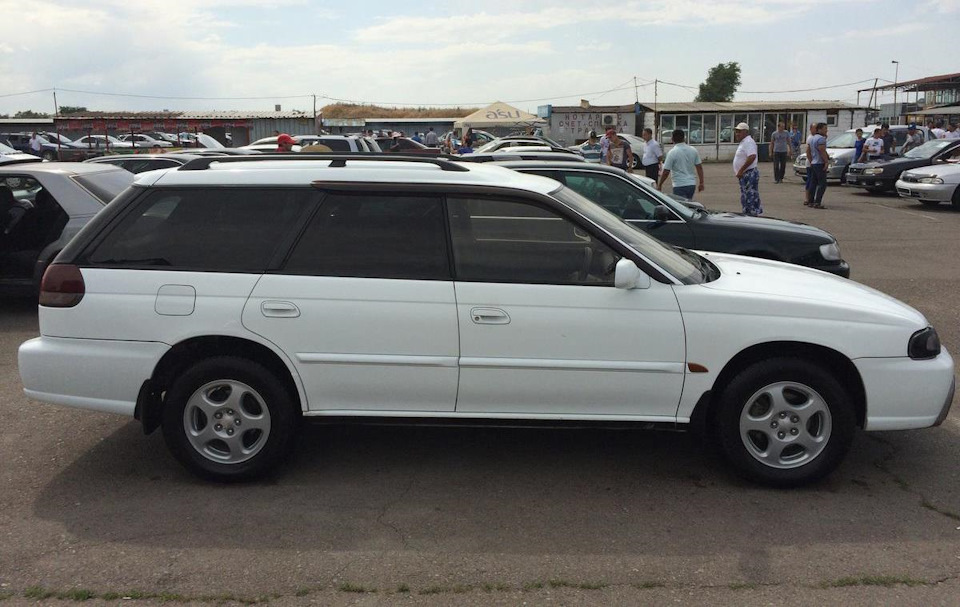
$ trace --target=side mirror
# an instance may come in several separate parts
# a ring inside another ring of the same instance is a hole
[[[665,207],[659,204],[654,210],[654,219],[659,222],[665,222],[671,220],[671,214],[669,210]]]
[[[626,258],[622,258],[616,263],[614,283],[616,288],[628,290],[633,289],[648,289],[651,285],[651,280],[649,276],[640,270],[632,260]]]

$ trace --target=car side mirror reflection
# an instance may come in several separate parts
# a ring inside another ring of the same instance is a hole
[[[635,289],[648,289],[651,285],[651,279],[646,273],[642,272],[632,260],[626,258],[622,258],[616,263],[614,283],[616,288],[628,290]]]

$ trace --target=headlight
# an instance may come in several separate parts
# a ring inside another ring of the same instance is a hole
[[[881,168],[868,168],[863,171],[863,174],[868,175],[879,175],[883,173],[883,169]]]
[[[918,179],[918,183],[925,184],[942,184],[945,182],[940,178],[932,176],[927,177],[923,177]]]
[[[936,330],[932,327],[928,327],[913,334],[908,343],[908,354],[911,359],[926,359],[933,358],[939,355],[941,350],[941,344]]]
[[[820,251],[821,255],[825,260],[834,261],[841,261],[840,251],[838,243],[835,241],[820,246]]]

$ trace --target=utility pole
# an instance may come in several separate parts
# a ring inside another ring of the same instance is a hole
[[[894,85],[893,92],[894,115],[896,119],[896,124],[900,124],[900,112],[897,106],[897,87],[898,79],[899,61],[895,60],[892,60],[891,63],[896,64]]]
[[[54,88],[53,93],[53,99],[55,112],[54,115],[54,126],[57,133],[57,138],[58,160],[62,158],[61,150],[61,146],[60,133],[59,126],[57,122],[57,118],[59,117],[59,107],[57,101],[56,95],[56,91]]]
[[[659,142],[659,137],[661,137],[660,128],[657,122],[658,120],[658,81],[659,80],[655,79],[654,84],[655,97],[654,108],[654,132],[657,137]]]
[[[635,75],[634,77],[635,99],[636,103],[639,103],[638,87],[637,82],[637,78]]]
[[[313,121],[316,135],[320,135],[320,130],[317,124],[317,119],[316,98],[316,94],[312,94],[313,104]]]

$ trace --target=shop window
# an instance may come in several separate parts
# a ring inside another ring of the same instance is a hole
[[[717,114],[705,114],[703,117],[703,143],[717,143]]]
[[[731,114],[722,114],[720,117],[719,143],[729,143],[733,141],[733,129],[735,116]]]

